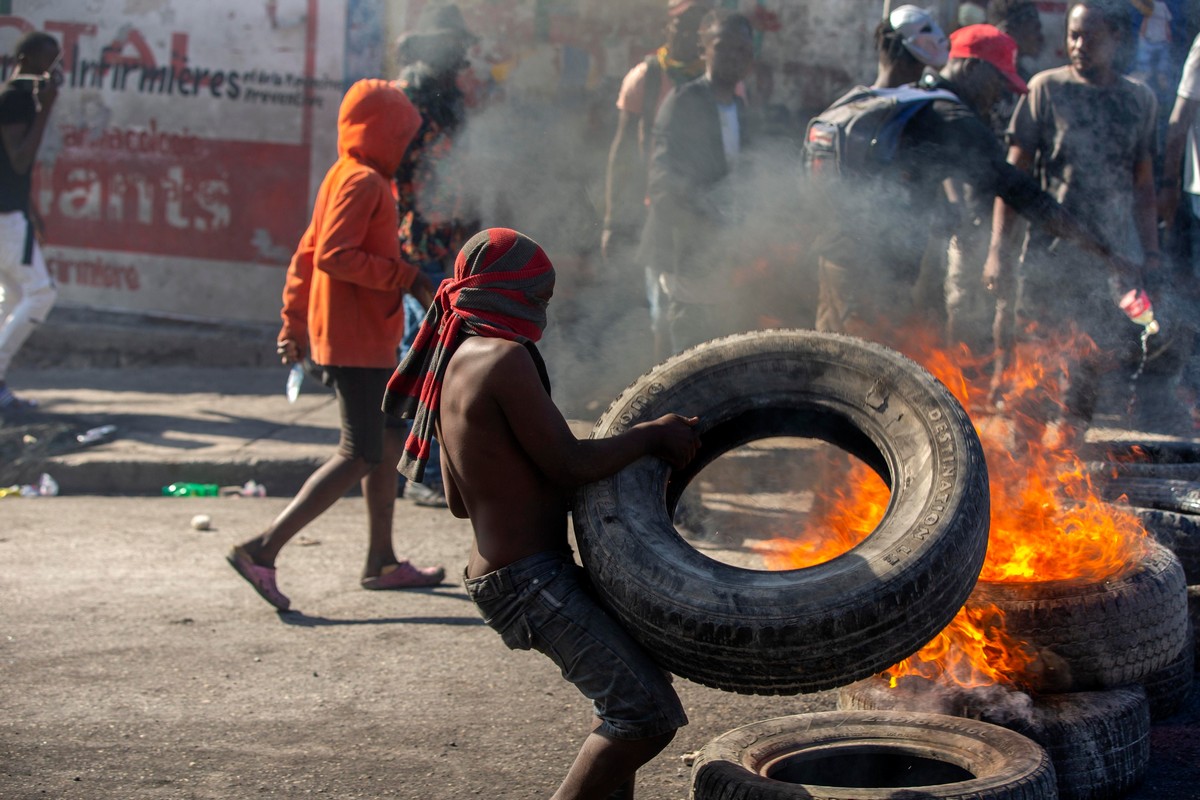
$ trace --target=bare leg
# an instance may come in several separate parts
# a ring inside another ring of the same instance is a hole
[[[259,566],[272,567],[279,552],[289,540],[331,506],[368,473],[372,465],[361,459],[348,459],[340,455],[334,455],[320,467],[308,478],[295,498],[261,535],[243,543],[242,548]]]
[[[635,771],[656,756],[674,737],[675,731],[658,736],[635,740],[619,740],[606,737],[594,732],[587,737],[565,779],[551,800],[604,800],[619,790],[621,798],[632,798]]]
[[[362,490],[366,503],[368,518],[369,547],[362,577],[378,577],[384,567],[399,563],[393,548],[393,521],[397,479],[396,465],[399,460],[404,443],[405,431],[399,428],[386,428],[384,434],[384,445],[383,460],[372,468],[362,479]]]

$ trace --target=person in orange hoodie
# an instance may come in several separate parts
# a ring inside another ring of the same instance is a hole
[[[419,568],[395,555],[392,538],[397,463],[403,448],[405,428],[381,410],[385,387],[394,367],[404,327],[403,295],[408,291],[426,307],[432,302],[433,284],[418,269],[401,258],[397,236],[398,215],[389,182],[420,124],[420,115],[401,91],[382,79],[355,82],[342,101],[338,122],[338,159],[326,175],[316,198],[312,219],[290,263],[283,295],[282,326],[277,347],[284,363],[297,363],[307,355],[322,368],[325,382],[334,388],[341,417],[341,435],[337,452],[309,477],[295,498],[262,534],[232,548],[226,560],[272,607],[285,612],[291,604],[275,585],[275,559],[288,541],[360,481],[368,512],[369,547],[361,584],[364,589],[399,589],[436,585],[445,577],[443,567]]]

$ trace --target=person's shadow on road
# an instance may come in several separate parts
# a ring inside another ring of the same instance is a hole
[[[326,617],[309,615],[295,609],[277,612],[280,621],[290,626],[312,628],[320,627],[399,624],[420,625],[473,626],[485,624],[479,616],[462,617],[450,616],[385,617],[364,619],[334,619]],[[408,590],[408,592],[434,595],[450,599],[470,601],[466,595],[456,591],[442,592],[434,588],[422,590]]]

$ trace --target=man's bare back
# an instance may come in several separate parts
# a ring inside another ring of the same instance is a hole
[[[635,426],[623,435],[603,440],[577,440],[543,386],[532,356],[523,345],[500,338],[467,337],[453,354],[443,380],[439,427],[445,492],[453,514],[471,519],[476,540],[467,568],[468,577],[476,577],[540,552],[567,550],[566,511],[572,489],[614,473],[643,455],[654,454],[679,467],[693,457],[700,444],[693,427],[697,421],[671,415]]]

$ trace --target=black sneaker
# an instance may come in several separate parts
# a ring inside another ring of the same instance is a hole
[[[448,508],[448,503],[442,490],[429,487],[409,480],[405,485],[403,497],[418,506],[436,508]]]

